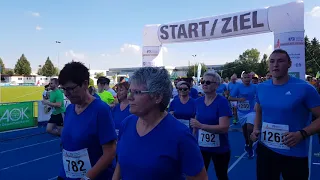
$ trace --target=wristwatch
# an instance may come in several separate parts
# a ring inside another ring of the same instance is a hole
[[[85,177],[84,175],[83,180],[90,180],[90,178],[86,176]]]

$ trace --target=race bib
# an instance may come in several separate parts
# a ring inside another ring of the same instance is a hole
[[[266,123],[264,122],[262,126],[261,141],[262,142],[267,146],[271,148],[281,149],[290,150],[290,148],[282,143],[284,136],[285,133],[289,132],[289,127],[288,125],[274,124],[270,123]]]
[[[119,129],[115,129],[115,131],[117,135],[118,137],[119,135]]]
[[[190,128],[190,121],[189,120],[179,119],[178,120],[189,128]]]
[[[243,102],[239,102],[238,105],[238,110],[243,111],[249,111],[250,109],[250,105],[249,101],[245,101]]]
[[[87,149],[84,149],[76,151],[67,151],[63,149],[63,162],[64,168],[66,175],[67,178],[80,178],[84,177],[91,168],[91,165]]]
[[[201,129],[199,129],[198,143],[200,147],[220,147],[220,143],[219,134],[215,134],[205,131]]]

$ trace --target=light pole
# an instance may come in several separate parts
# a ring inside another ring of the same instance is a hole
[[[197,55],[192,55],[192,56],[194,60],[195,63],[195,60],[195,59]],[[194,65],[194,78],[195,76],[195,64]]]
[[[60,69],[59,64],[59,49],[58,51],[58,61],[57,59],[58,63],[57,61],[58,65],[57,63],[58,69]],[[61,44],[61,41],[55,41],[56,44]]]

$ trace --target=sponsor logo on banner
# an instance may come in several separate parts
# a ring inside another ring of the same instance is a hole
[[[158,32],[158,38],[161,43],[165,43],[180,42],[188,41],[205,40],[226,37],[238,36],[244,34],[253,34],[263,32],[269,32],[270,30],[268,24],[268,9],[259,9],[261,10],[242,12],[244,13],[237,13],[226,15],[217,16],[187,21],[176,23],[164,24],[159,27]]]
[[[143,56],[158,56],[158,55],[160,51],[160,47],[158,46],[146,46],[148,47],[144,47],[142,53]]]
[[[300,78],[300,73],[298,72],[289,72],[288,74],[293,77],[298,78]]]
[[[155,66],[155,62],[154,61],[151,61],[147,62],[143,62],[143,66],[146,67],[154,67]]]

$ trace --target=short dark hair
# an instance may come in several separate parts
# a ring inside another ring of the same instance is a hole
[[[180,85],[186,85],[188,88],[189,90],[191,87],[190,83],[189,83],[185,81],[184,82],[180,82],[182,83],[178,85],[182,86]]]
[[[59,84],[62,85],[66,84],[68,82],[72,82],[80,86],[86,81],[89,82],[90,75],[89,70],[84,64],[80,62],[73,61],[68,63],[64,66],[64,68],[60,71],[59,78]]]
[[[271,54],[271,55],[275,53],[285,54],[288,59],[288,61],[292,62],[291,61],[291,59],[288,53],[286,53],[288,52],[282,49],[275,49]]]
[[[258,77],[254,77],[256,76],[252,77],[252,79],[258,80]]]
[[[125,79],[124,77],[120,77],[119,80],[120,82]]]
[[[103,76],[102,76],[98,78],[97,83],[98,84],[105,84],[109,85],[110,83],[110,79]]]
[[[51,78],[50,81],[52,81],[56,84],[60,83],[59,82],[58,78]]]

